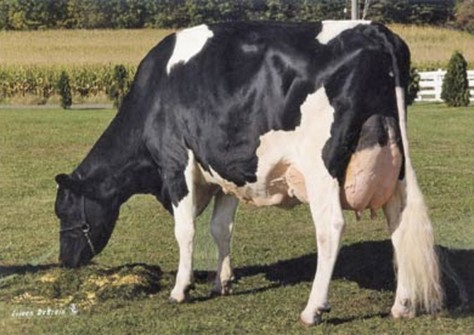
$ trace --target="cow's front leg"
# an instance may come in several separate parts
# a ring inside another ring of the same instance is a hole
[[[188,298],[188,294],[190,289],[194,283],[193,272],[193,243],[195,231],[193,209],[187,198],[182,200],[177,207],[174,207],[175,235],[179,248],[179,263],[175,286],[172,291],[170,297],[170,302],[183,302]]]
[[[181,199],[177,205],[173,205],[173,211],[175,226],[174,230],[179,249],[179,263],[175,286],[171,292],[169,301],[180,303],[186,301],[188,297],[189,291],[192,287],[194,283],[193,272],[193,245],[195,230],[195,221],[197,214],[197,193],[195,180],[196,172],[196,166],[193,154],[189,150],[188,163],[184,173],[186,185],[188,191],[186,195]]]
[[[234,218],[238,203],[238,199],[233,196],[227,195],[220,191],[215,197],[214,211],[213,211],[211,223],[211,232],[218,248],[218,260],[216,277],[214,286],[212,292],[219,295],[226,295],[231,293],[231,281],[233,277],[233,273],[231,265],[230,254],[230,245]]]
[[[330,310],[328,299],[328,294],[329,286],[337,256],[339,249],[339,245],[344,226],[344,220],[340,203],[339,192],[339,185],[336,179],[333,179],[328,175],[318,180],[311,181],[307,181],[309,201],[312,217],[315,224],[318,253],[317,268],[310,295],[307,305],[301,314],[300,321],[306,325],[311,325],[321,323],[322,313]]]

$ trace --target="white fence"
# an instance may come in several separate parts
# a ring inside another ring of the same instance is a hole
[[[436,71],[424,72],[419,72],[420,78],[420,90],[417,96],[416,101],[442,101],[441,97],[442,85],[443,81],[446,71],[440,69]],[[468,78],[470,91],[470,100],[474,102],[474,71],[467,71]]]

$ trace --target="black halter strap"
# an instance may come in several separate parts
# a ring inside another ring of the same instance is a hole
[[[94,256],[97,254],[94,246],[92,242],[89,234],[90,230],[90,226],[88,222],[87,223],[87,218],[85,208],[85,196],[81,194],[81,218],[80,223],[74,226],[66,228],[64,228],[60,230],[60,234],[64,233],[65,232],[72,231],[77,229],[81,230],[88,244],[93,255]]]

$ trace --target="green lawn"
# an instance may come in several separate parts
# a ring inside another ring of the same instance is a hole
[[[53,176],[58,173],[71,171],[81,160],[115,114],[109,110],[0,110],[0,333],[5,334],[247,334],[474,334],[474,108],[454,109],[432,104],[419,104],[409,109],[409,133],[414,164],[432,216],[445,268],[450,268],[445,280],[449,306],[437,317],[422,316],[409,321],[394,321],[387,317],[392,303],[394,283],[389,236],[381,212],[378,219],[356,222],[353,213],[347,213],[348,224],[331,288],[332,312],[326,315],[322,325],[307,330],[296,321],[308,298],[315,266],[314,228],[306,205],[289,211],[272,208],[259,209],[243,206],[239,209],[233,244],[234,265],[238,279],[232,296],[209,298],[210,282],[215,261],[215,251],[209,236],[209,213],[205,212],[198,223],[196,266],[198,280],[191,304],[168,305],[167,298],[174,282],[178,252],[174,239],[172,219],[152,197],[136,196],[123,206],[117,227],[108,246],[92,265],[78,270],[59,269],[55,266],[58,255],[58,224],[53,211],[56,187]],[[462,309],[460,293],[467,302]]]

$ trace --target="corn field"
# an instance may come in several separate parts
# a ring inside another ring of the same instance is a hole
[[[39,97],[42,103],[46,103],[48,99],[57,93],[57,85],[61,72],[64,71],[69,75],[71,89],[73,97],[82,99],[87,98],[92,98],[107,95],[109,89],[113,84],[114,65],[109,64],[107,65],[67,66],[53,66],[49,67],[39,66],[0,66],[0,102],[7,101],[13,97],[19,97],[34,96]],[[127,65],[126,67],[129,87],[135,72],[135,65]]]

